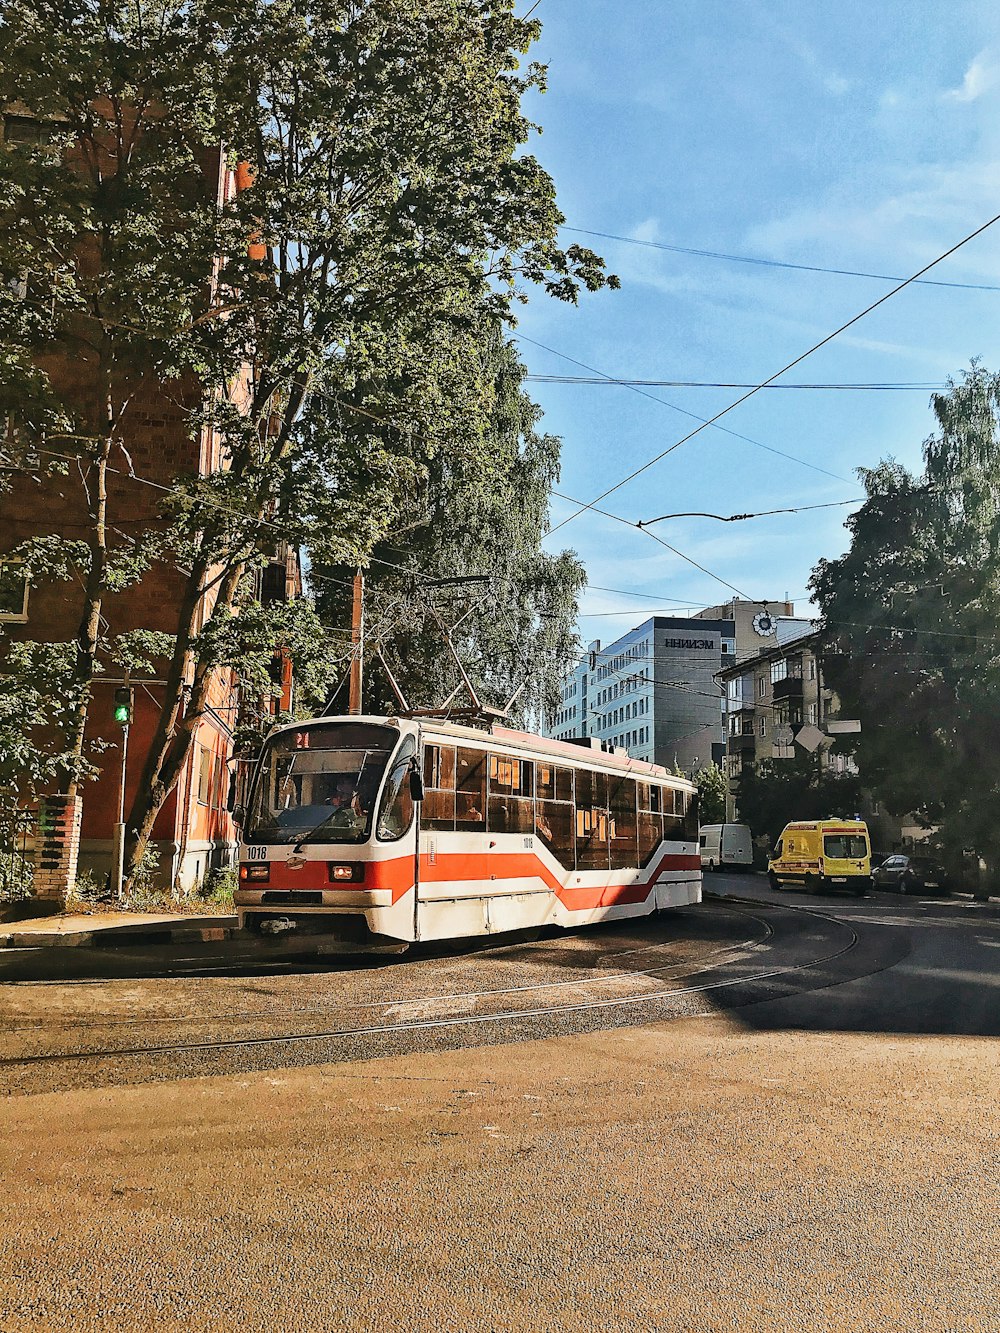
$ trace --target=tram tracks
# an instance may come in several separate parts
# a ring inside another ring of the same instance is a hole
[[[661,986],[672,966],[623,971],[556,982],[547,980],[519,986],[460,991],[402,1001],[367,1001],[337,1008],[358,1013],[380,1009],[380,1021],[298,1030],[126,1045],[110,1044],[99,1049],[65,1050],[26,1053],[0,1058],[0,1068],[8,1070],[63,1066],[88,1066],[101,1062],[149,1061],[231,1055],[268,1049],[279,1055],[282,1048],[304,1051],[311,1045],[333,1047],[333,1053],[322,1053],[323,1061],[336,1060],[343,1048],[398,1041],[424,1034],[514,1028],[603,1015],[614,1011],[631,1013],[645,1005],[659,1020],[670,1016],[669,1005],[703,995],[733,994],[738,988],[752,988],[832,964],[856,947],[859,934],[844,921],[814,909],[782,906],[781,911],[819,919],[841,936],[835,948],[794,961],[757,967],[738,966],[738,975],[712,975],[737,965],[732,957],[775,937],[771,924],[747,908],[758,905],[774,913],[774,904],[747,903],[727,903],[724,909],[756,922],[761,928],[756,939],[730,943],[718,949],[699,968],[673,966],[682,979],[706,978],[688,985]],[[555,991],[566,997],[569,991],[640,979],[653,985],[618,995],[597,994],[553,1003],[511,1004],[508,998]],[[414,1004],[461,1007],[461,1012],[413,1012]],[[507,1004],[477,1013],[475,1007],[500,999],[508,999]],[[620,958],[663,946],[654,945],[609,955]],[[120,1025],[126,1028],[146,1025],[145,1019]],[[262,1021],[259,1015],[247,1015],[247,1021]],[[162,1021],[179,1021],[174,1015]]]
[[[604,986],[643,977],[664,980],[671,976],[693,976],[719,967],[723,959],[763,946],[775,933],[764,919],[740,913],[761,925],[757,935],[730,942],[702,953],[703,962],[695,967],[687,960],[656,967],[636,968],[615,972],[593,971],[589,974],[565,981],[538,981],[524,985],[417,995],[390,1001],[376,999],[330,1004],[298,1005],[294,1016],[395,1009],[490,999],[542,991],[558,991],[590,986]],[[189,1014],[151,1014],[121,1019],[104,1017],[93,1020],[66,1019],[46,1024],[48,1031],[64,1030],[81,1031],[176,1024],[209,1025],[220,1022],[219,1014]],[[604,955],[602,962],[674,948],[677,941],[671,940]],[[254,1022],[267,1018],[261,1010],[244,1009],[238,1012],[226,1010],[226,1022]],[[10,1036],[36,1029],[36,1023],[8,1024],[3,1031]],[[502,945],[499,950],[524,948],[522,944]],[[481,957],[485,951],[479,951],[474,957]],[[6,1062],[0,1056],[0,1068]]]

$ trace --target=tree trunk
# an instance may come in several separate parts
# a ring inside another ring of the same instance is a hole
[[[179,620],[177,644],[167,672],[164,701],[126,826],[125,881],[130,888],[147,848],[157,816],[179,779],[200,722],[204,715],[215,668],[194,662],[192,646],[198,613],[205,594],[203,590],[207,569],[203,563],[191,572]],[[245,565],[241,562],[225,572],[212,613],[212,617],[231,608]],[[193,664],[193,681],[187,682]],[[184,694],[189,691],[185,705]]]
[[[93,526],[90,533],[90,565],[85,583],[84,603],[78,632],[74,676],[80,690],[80,694],[66,741],[67,759],[64,766],[60,790],[68,796],[78,796],[84,757],[85,739],[99,639],[107,559],[107,468],[112,445],[111,432],[104,437],[100,454],[95,461],[96,473],[94,490],[89,495]],[[108,401],[108,414],[110,418],[112,405]]]

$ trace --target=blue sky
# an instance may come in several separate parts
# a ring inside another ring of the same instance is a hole
[[[682,247],[906,278],[1000,211],[1000,9],[967,2],[757,0],[542,0],[536,11],[545,28],[533,55],[549,65],[549,90],[527,106],[544,131],[531,148],[554,177],[567,226]],[[610,375],[637,379],[759,383],[889,290],[892,282],[740,264],[566,232],[563,239],[593,245],[622,280],[622,291],[585,296],[577,309],[535,297],[519,317],[521,358],[532,375],[587,375],[566,356]],[[854,471],[890,455],[916,468],[922,442],[933,427],[928,391],[885,392],[763,390],[720,423],[757,444],[708,428],[601,504],[634,522],[667,512],[705,510],[723,514],[829,503],[862,495]],[[925,286],[908,288],[789,374],[787,382],[941,384],[979,355],[990,368],[1000,368],[1000,292]],[[549,548],[574,547],[592,582],[581,603],[580,635],[609,641],[655,609],[695,608],[725,600],[730,589],[639,532],[588,512],[547,538]],[[528,390],[545,411],[544,428],[563,437],[562,492],[587,502],[687,433],[696,422],[625,387],[531,382]],[[806,582],[816,561],[846,549],[845,506],[728,524],[699,519],[670,520],[653,529],[667,542],[750,597],[792,597],[806,611]],[[1000,286],[1000,223],[927,275],[940,281]],[[707,418],[741,395],[732,389],[650,388],[648,394]],[[554,524],[574,509],[554,498]]]

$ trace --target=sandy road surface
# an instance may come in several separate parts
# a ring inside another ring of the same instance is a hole
[[[1000,1048],[991,1039],[750,1031],[723,1017],[471,1050],[425,1053],[347,1064],[11,1098],[0,1104],[3,1236],[0,1246],[0,1329],[17,1330],[528,1330],[998,1330]]]

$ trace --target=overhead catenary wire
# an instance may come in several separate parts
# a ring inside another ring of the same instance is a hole
[[[646,529],[650,524],[660,522],[668,519],[698,517],[725,522],[734,522],[781,514],[796,513],[864,503],[864,496],[852,499],[808,505],[781,508],[765,511],[735,514],[727,516],[701,511],[691,511],[665,514],[651,519],[637,521],[636,527]]]
[[[620,385],[705,426],[711,425],[714,429],[766,451],[834,479],[850,483],[850,479],[799,457],[724,426],[716,424],[714,419],[708,419],[681,407],[636,385],[626,383]],[[520,341],[529,343],[566,361],[587,370],[611,383],[618,383],[614,377],[561,351],[530,337],[518,330],[514,336]]]
[[[907,287],[918,281],[925,274],[1000,221],[1000,212],[975,229],[906,279],[900,282],[857,314],[716,413],[680,439],[595,497],[591,504],[583,507],[550,530],[551,533],[565,526],[586,509],[603,500],[702,432],[707,426],[712,425],[839,336]]]
[[[593,385],[611,387],[630,387],[717,388],[737,389],[754,387],[752,382],[645,379],[598,375],[593,377],[532,373],[524,375],[525,382],[544,384],[571,385]],[[942,383],[812,383],[769,384],[763,387],[768,391],[806,390],[811,391],[835,390],[840,391],[907,392],[944,392],[948,386]]]
[[[754,598],[667,542],[648,528],[614,513],[597,507],[596,503],[581,506],[580,512],[588,510],[640,531],[691,565],[745,600],[766,605],[769,599]],[[573,504],[581,504],[581,502],[561,492],[552,489],[550,493]]]
[[[763,267],[784,269],[893,282],[902,282],[901,278],[890,275],[816,265],[809,265],[763,257],[755,257],[724,252],[683,246],[585,229],[563,224],[561,230],[668,252]],[[1000,286],[929,279],[913,279],[921,285],[955,289],[994,292],[1000,291]]]

